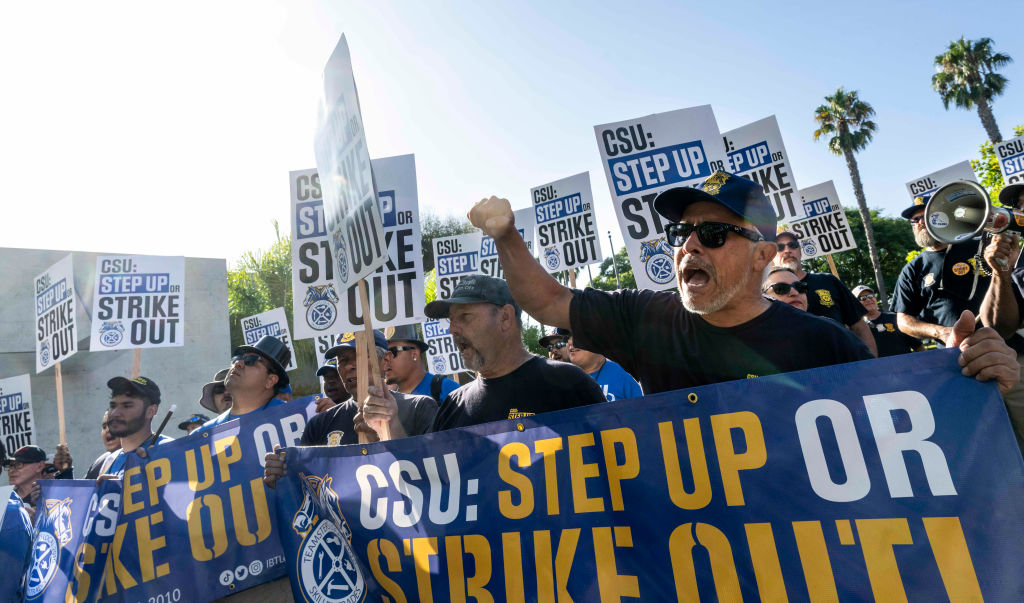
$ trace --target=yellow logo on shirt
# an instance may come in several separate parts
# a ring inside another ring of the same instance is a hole
[[[748,373],[746,377],[748,379],[758,378],[759,376],[754,374]]]
[[[834,306],[834,302],[829,291],[825,289],[819,289],[814,291],[818,295],[820,304],[826,307],[830,307]]]
[[[895,331],[894,325],[891,323],[885,323],[885,330],[890,333]]]
[[[343,434],[343,431],[333,431],[328,434],[327,439],[327,445],[332,446],[336,446],[340,445]]]
[[[959,262],[952,267],[952,271],[955,275],[959,276],[963,276],[969,273],[971,269],[971,267],[968,263],[964,262]]]
[[[509,410],[508,419],[513,419],[535,415],[535,413],[529,412],[520,412],[517,408],[513,408]]]

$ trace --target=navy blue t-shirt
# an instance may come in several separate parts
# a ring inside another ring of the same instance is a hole
[[[909,315],[927,323],[948,327],[953,326],[965,309],[977,315],[991,279],[983,263],[979,264],[976,256],[980,255],[982,247],[979,238],[949,246],[943,251],[923,251],[903,268],[898,278],[892,300],[891,311]]]

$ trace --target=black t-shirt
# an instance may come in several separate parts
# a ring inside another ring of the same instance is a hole
[[[300,446],[353,444],[358,442],[358,435],[355,430],[353,420],[358,411],[358,406],[354,400],[350,399],[312,417],[306,426],[300,440]],[[438,408],[437,402],[429,396],[410,395],[392,390],[398,409],[398,418],[408,436],[420,435],[429,431]]]
[[[913,351],[922,345],[921,341],[900,331],[897,322],[897,314],[890,312],[883,312],[874,320],[868,319],[876,344],[879,357],[893,356]]]
[[[622,365],[642,386],[645,394],[649,394],[739,379],[820,367],[873,358],[864,343],[850,331],[834,322],[774,301],[765,312],[744,324],[726,328],[713,326],[698,315],[685,310],[676,291],[622,290],[611,293],[588,288],[576,292],[571,302],[570,319],[575,345],[606,356]]]
[[[977,316],[982,301],[986,293],[991,277],[982,275],[978,270],[978,263],[975,256],[980,254],[982,248],[978,238],[970,241],[949,246],[943,251],[923,251],[903,268],[899,276],[890,309],[894,312],[906,314],[930,324],[951,327],[965,310],[970,310]]]
[[[842,282],[833,275],[828,273],[806,273],[803,281],[808,284],[808,312],[818,316],[832,319],[846,326],[853,325],[867,313],[865,309]]]
[[[438,431],[583,406],[606,401],[603,391],[592,378],[573,364],[555,361],[539,357],[533,357],[507,375],[495,378],[479,378],[449,394],[437,414],[432,431]]]

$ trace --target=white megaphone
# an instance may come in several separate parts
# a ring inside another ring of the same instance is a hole
[[[972,238],[984,231],[999,233],[1009,229],[1018,232],[1024,232],[1024,212],[1014,209],[1008,209],[992,206],[987,191],[975,182],[961,180],[948,183],[937,189],[925,206],[924,218],[927,231],[940,242],[950,244],[961,242]]]

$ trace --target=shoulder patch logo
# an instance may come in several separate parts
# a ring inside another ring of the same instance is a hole
[[[929,287],[933,285],[935,281],[935,277],[934,273],[929,273],[924,276],[923,283],[924,287]]]
[[[835,305],[830,293],[827,289],[816,289],[815,292],[819,299],[820,304],[825,307],[831,307]]]

